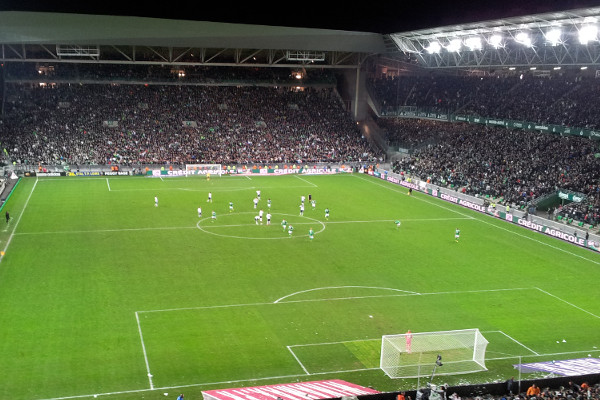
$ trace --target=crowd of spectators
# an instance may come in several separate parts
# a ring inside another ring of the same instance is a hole
[[[478,395],[466,396],[462,396],[448,388],[444,386],[437,387],[433,386],[417,390],[415,394],[415,400],[600,400],[600,384],[589,384],[585,381],[581,385],[571,381],[565,386],[551,387],[541,387],[533,383],[523,388],[520,393],[517,389],[517,383],[512,379],[506,382],[513,382],[506,390],[504,394],[498,394],[494,395],[482,393]],[[397,400],[411,400],[411,397],[402,393],[397,396]]]
[[[572,72],[547,76],[536,76],[532,74],[518,74],[506,76],[485,76],[433,75],[382,77],[374,77],[368,80],[370,93],[379,105],[381,114],[386,115],[394,114],[402,107],[410,106],[438,111],[443,113],[475,116],[594,129],[600,128],[600,115],[597,111],[600,107],[600,79]]]
[[[240,164],[311,163],[322,162],[371,162],[379,160],[379,154],[374,153],[333,89],[309,89],[301,91],[281,87],[196,85],[61,84],[53,86],[10,84],[6,86],[4,117],[0,126],[0,140],[4,149],[4,161],[33,165],[119,164],[123,165],[207,163]]]
[[[10,82],[36,81],[81,82],[140,82],[170,84],[242,84],[246,83],[257,84],[284,84],[297,85],[299,80],[298,73],[302,83],[314,85],[319,84],[335,85],[336,79],[335,74],[329,69],[312,68],[308,69],[288,68],[260,68],[199,65],[190,65],[182,66],[133,64],[129,65],[61,63],[38,65],[31,63],[9,63],[4,66],[4,79]]]
[[[580,213],[579,217],[594,225],[600,221],[600,158],[595,157],[600,151],[597,141],[580,137],[556,135],[475,124],[442,122],[433,120],[400,118],[395,120],[395,127],[400,130],[415,143],[425,139],[428,143],[413,153],[394,162],[393,171],[412,176],[439,186],[451,187],[470,195],[490,197],[511,205],[521,207],[540,197],[560,189],[585,194],[587,201],[577,206]]]

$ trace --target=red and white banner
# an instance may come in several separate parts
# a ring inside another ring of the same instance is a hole
[[[262,386],[241,388],[211,390],[202,392],[204,400],[275,400],[278,398],[285,400],[313,400],[335,398],[346,396],[353,396],[379,393],[379,391],[340,380],[324,380],[322,381],[316,381]]]

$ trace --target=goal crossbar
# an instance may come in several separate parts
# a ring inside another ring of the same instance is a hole
[[[206,175],[213,176],[221,176],[222,172],[222,164],[186,164],[186,176],[208,176]]]
[[[478,329],[466,329],[446,331],[410,333],[391,335],[384,335],[382,339],[380,367],[390,378],[413,378],[431,375],[433,366],[437,366],[436,375],[451,375],[478,372],[486,370],[485,361],[485,353],[488,342]]]

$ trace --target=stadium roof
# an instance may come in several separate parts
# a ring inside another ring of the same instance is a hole
[[[318,29],[210,22],[139,17],[9,11],[0,13],[0,43],[4,48],[4,58],[10,56],[6,49],[12,49],[14,53],[13,57],[29,57],[18,47],[32,45],[42,47],[56,59],[67,56],[67,53],[61,55],[59,49],[55,52],[53,46],[89,48],[96,46],[124,46],[149,47],[160,53],[158,48],[251,49],[269,51],[279,50],[362,53],[376,53],[384,51],[384,41],[381,35],[373,33]],[[169,62],[169,56],[162,61]],[[78,54],[84,58],[85,54]]]
[[[390,36],[401,52],[414,55],[421,65],[433,68],[495,67],[504,66],[546,66],[550,67],[600,65],[600,38],[599,34],[600,7],[553,12],[448,26],[391,34]]]
[[[539,66],[600,65],[600,39],[599,35],[600,7],[589,7],[577,9],[466,23],[388,34],[329,29],[200,21],[149,17],[25,11],[0,11],[0,61],[100,63],[154,63],[178,65],[195,64],[214,65],[337,67],[357,68],[369,55],[382,54],[430,68],[471,68],[509,66]],[[595,29],[587,42],[582,44],[577,38],[588,24]],[[549,45],[548,30],[560,28],[559,39]],[[500,45],[490,43],[491,36],[503,35]],[[517,35],[525,35],[530,43],[523,43]],[[429,48],[431,44],[437,45],[437,52]],[[478,47],[471,47],[474,39]]]

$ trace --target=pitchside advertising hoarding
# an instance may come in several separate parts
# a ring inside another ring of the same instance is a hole
[[[206,400],[273,400],[279,399],[286,400],[315,400],[348,397],[381,393],[373,389],[361,386],[341,380],[333,379],[335,380],[326,380],[270,385],[250,387],[210,390],[202,392],[203,398]]]
[[[552,226],[548,226],[540,223],[533,222],[510,213],[504,212],[475,201],[468,200],[463,196],[453,195],[442,190],[428,187],[425,183],[421,182],[416,183],[401,179],[400,179],[385,172],[381,173],[373,173],[372,175],[396,184],[422,192],[441,199],[479,212],[484,213],[509,222],[574,244],[600,253],[600,242],[579,237],[576,233],[570,233]]]
[[[226,175],[262,175],[266,176],[271,175],[300,174],[311,174],[320,175],[327,174],[348,173],[353,172],[353,167],[343,165],[329,166],[298,166],[287,166],[259,167],[253,166],[249,167],[245,166],[230,166],[221,168],[221,174]],[[161,169],[148,170],[146,174],[157,177],[173,176],[177,176],[217,174],[218,172],[213,169],[201,169],[187,170],[161,168]]]

